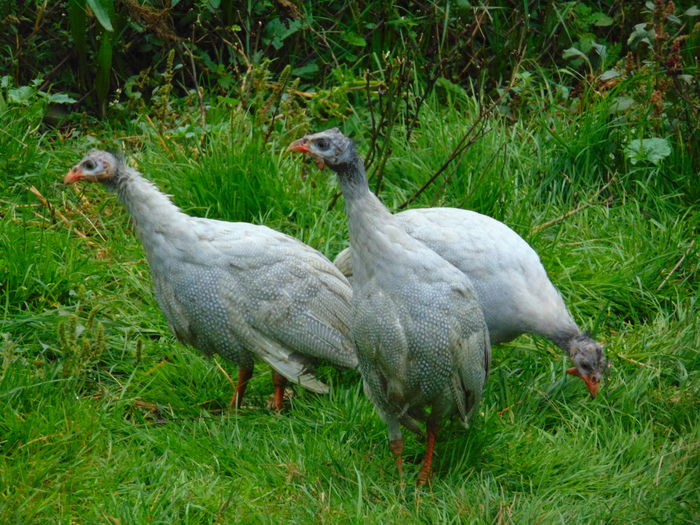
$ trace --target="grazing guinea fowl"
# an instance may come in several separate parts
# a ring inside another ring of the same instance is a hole
[[[581,332],[569,313],[559,292],[549,280],[537,254],[520,236],[504,224],[490,217],[471,211],[452,208],[411,209],[394,215],[398,224],[410,235],[426,245],[467,275],[474,286],[486,320],[492,345],[509,341],[524,333],[534,333],[552,340],[569,355],[575,366],[566,371],[583,379],[592,397],[596,398],[601,378],[607,366],[601,344]],[[337,256],[334,263],[351,281],[354,273],[350,247]]]
[[[456,412],[465,426],[480,400],[489,369],[490,351],[487,327],[473,287],[465,275],[423,244],[408,235],[393,216],[369,189],[363,163],[351,141],[335,128],[323,132],[306,136],[290,145],[289,150],[309,154],[320,166],[325,165],[335,171],[345,199],[354,269],[352,328],[366,393],[387,425],[390,443],[401,476],[403,442],[400,423],[415,425],[414,418],[426,420],[427,432],[426,455],[418,476],[418,482],[423,483],[430,477],[433,451],[439,423],[444,416]]]
[[[105,151],[91,150],[65,177],[66,184],[82,181],[100,182],[128,208],[150,265],[157,300],[177,338],[208,355],[216,353],[240,366],[235,394],[236,406],[240,406],[256,360],[261,360],[272,366],[275,389],[274,408],[281,409],[286,379],[317,393],[327,393],[327,386],[311,374],[310,367],[317,358],[339,367],[355,368],[357,364],[354,346],[349,336],[349,324],[352,292],[348,282],[331,262],[314,249],[293,238],[264,226],[191,217],[182,212],[153,184],[119,158]]]

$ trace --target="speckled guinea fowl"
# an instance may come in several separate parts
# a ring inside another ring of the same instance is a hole
[[[256,360],[261,360],[272,366],[275,386],[274,408],[280,409],[286,379],[318,393],[325,393],[328,387],[314,376],[310,368],[316,358],[339,367],[356,368],[357,359],[349,330],[352,291],[348,282],[330,261],[317,251],[295,239],[264,226],[191,217],[182,212],[153,184],[119,158],[107,152],[92,149],[65,177],[65,183],[84,181],[100,182],[128,208],[149,263],[157,300],[173,331],[179,340],[209,355],[216,353],[240,366],[235,396],[239,408]]]
[[[430,476],[433,450],[439,423],[444,416],[456,412],[465,426],[480,400],[490,365],[490,348],[487,328],[472,285],[463,273],[420,242],[409,236],[369,189],[363,163],[351,141],[336,129],[305,136],[291,145],[290,150],[309,154],[320,165],[326,165],[335,171],[345,199],[354,269],[352,329],[366,392],[387,425],[391,449],[402,473],[401,453],[404,446],[399,422],[413,418],[426,420],[428,438],[425,459],[418,476],[418,482],[425,482]]]
[[[537,253],[516,233],[506,225],[492,218],[472,211],[452,208],[427,208],[408,210],[394,215],[399,225],[413,237],[421,241],[467,275],[475,287],[488,327],[492,345],[509,341],[524,333],[533,333],[550,339],[567,353],[575,366],[567,371],[583,379],[592,397],[597,395],[601,378],[607,366],[602,345],[582,332],[572,318],[559,292],[550,281]],[[352,281],[352,264],[351,249],[347,248],[336,257],[334,264]]]

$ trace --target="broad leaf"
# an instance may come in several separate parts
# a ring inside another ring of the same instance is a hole
[[[362,47],[366,45],[365,39],[353,31],[344,33],[342,37],[345,41],[351,45],[355,46]]]
[[[15,89],[8,90],[8,97],[9,101],[18,104],[25,105],[25,106],[30,104],[31,100],[35,93],[35,91],[32,87],[28,86],[22,86]]]
[[[624,153],[633,165],[641,161],[648,161],[656,165],[671,154],[671,148],[667,140],[662,138],[637,139],[633,140],[626,146]]]
[[[111,0],[87,0],[87,3],[95,15],[98,21],[103,28],[108,31],[113,32],[113,27],[110,19],[109,12],[110,8]]]
[[[52,103],[71,104],[78,102],[71,97],[66,94],[62,93],[57,93],[55,94],[50,94],[47,96],[47,100]]]
[[[613,19],[603,13],[599,12],[598,13],[594,13],[589,17],[589,21],[594,25],[600,27],[606,27],[612,25]]]
[[[631,97],[616,97],[610,107],[610,112],[614,113],[624,111],[631,107],[635,104],[635,100]]]
[[[604,81],[610,80],[614,78],[616,78],[620,76],[620,72],[611,69],[604,72],[599,76],[599,80]]]
[[[636,25],[633,31],[629,37],[627,43],[634,50],[640,42],[644,42],[651,47],[653,42],[655,38],[655,29],[647,29],[647,23],[641,23]]]
[[[563,51],[562,57],[565,59],[580,58],[587,60],[586,56],[583,52],[578,49],[574,47],[571,47]]]
[[[295,68],[291,71],[292,75],[298,76],[304,78],[312,78],[318,73],[319,69],[318,65],[314,62],[311,62],[305,65]]]

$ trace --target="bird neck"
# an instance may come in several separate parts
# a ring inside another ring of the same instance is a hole
[[[583,334],[573,321],[569,325],[561,329],[556,333],[546,335],[571,357],[573,357],[574,349],[574,341],[583,336]]]
[[[345,201],[351,240],[353,236],[357,239],[360,234],[365,235],[372,232],[364,232],[367,227],[372,228],[375,224],[388,222],[392,220],[392,215],[374,194],[370,191],[368,181],[366,177],[364,163],[356,152],[351,158],[349,162],[332,167],[336,173]]]
[[[351,162],[338,166],[334,166],[345,201],[350,241],[352,247],[353,269],[353,274],[358,283],[364,281],[377,270],[377,265],[381,265],[385,260],[394,260],[391,253],[395,247],[388,239],[396,239],[401,236],[395,232],[391,236],[392,230],[400,230],[392,214],[370,190],[366,176],[363,161],[356,153]]]
[[[118,176],[114,178],[114,182],[106,184],[108,188],[116,194],[118,199],[126,206],[134,222],[136,231],[150,259],[153,251],[162,241],[171,242],[177,238],[177,233],[185,228],[183,222],[188,216],[181,212],[179,208],[171,202],[169,197],[163,193],[150,181],[145,178],[137,171],[127,167],[121,167]]]
[[[371,193],[365,171],[364,163],[357,153],[353,154],[348,162],[336,165],[332,168],[336,174],[343,194],[346,201],[365,198],[367,194]]]

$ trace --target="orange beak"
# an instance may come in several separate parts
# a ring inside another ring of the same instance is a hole
[[[288,147],[287,151],[309,154],[311,153],[308,143],[308,141],[304,138],[295,141]],[[322,160],[314,158],[315,163],[319,169],[324,169],[324,164]]]
[[[578,377],[582,379],[586,385],[590,393],[592,398],[595,399],[599,390],[600,382],[582,374],[575,367],[573,368],[567,369],[567,373]]]
[[[85,176],[80,171],[74,167],[65,175],[64,180],[64,184],[71,184],[78,181]]]
[[[288,147],[287,151],[297,152],[306,154],[310,153],[310,149],[308,145],[308,141],[304,138],[295,141]]]

